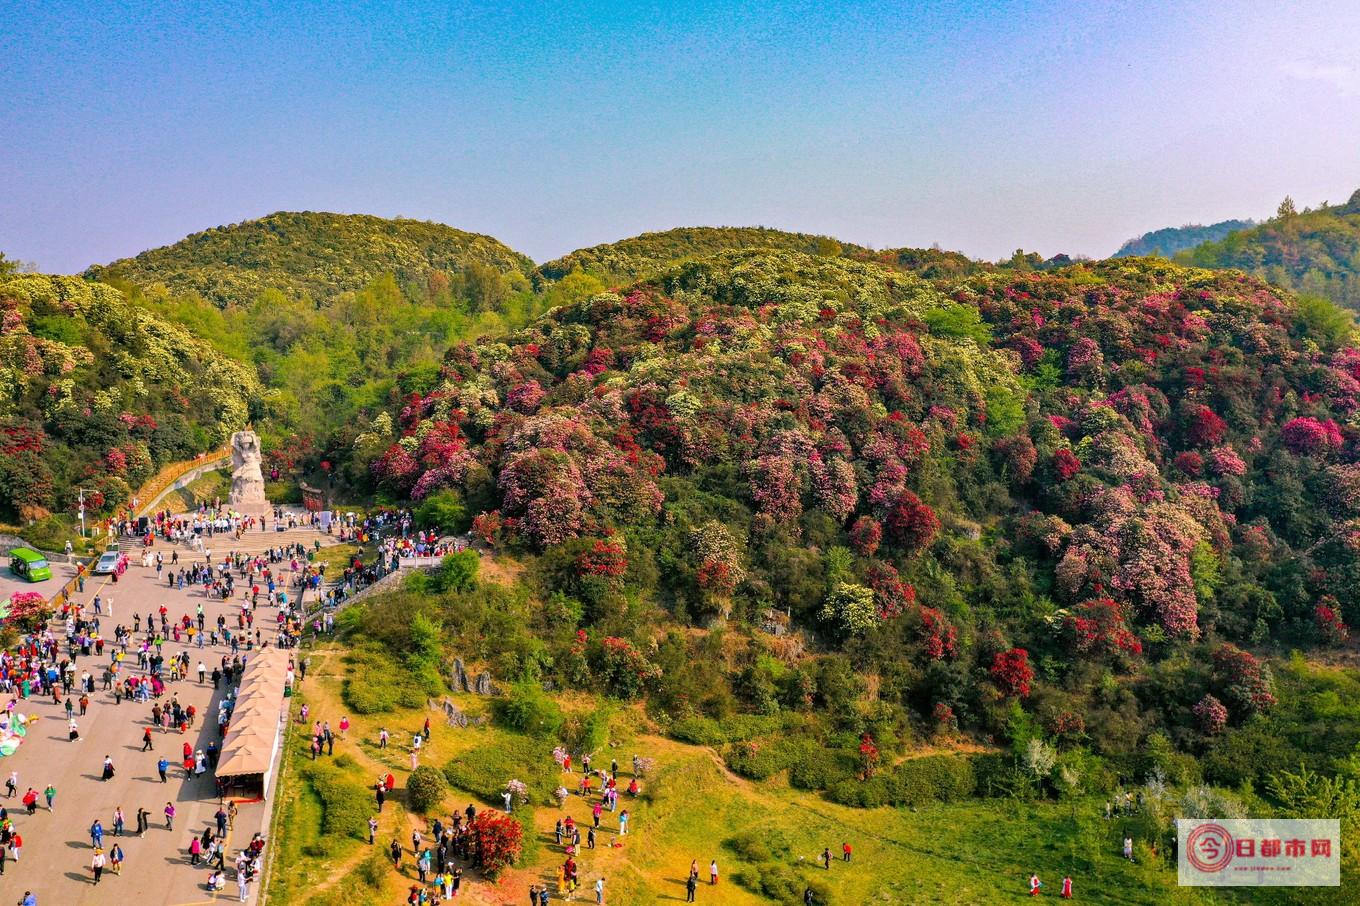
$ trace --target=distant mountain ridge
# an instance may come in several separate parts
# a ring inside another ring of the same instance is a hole
[[[208,229],[173,244],[105,265],[92,266],[83,275],[88,279],[129,281],[144,287],[161,283],[177,295],[192,292],[219,306],[250,303],[263,289],[277,289],[294,298],[307,297],[319,300],[364,287],[383,274],[393,273],[400,279],[422,279],[435,270],[457,275],[475,264],[505,274],[513,272],[528,275],[534,262],[494,238],[431,222],[382,218],[370,215],[315,212],[279,212],[254,220]]]
[[[1208,225],[1189,224],[1176,228],[1165,228],[1149,232],[1125,242],[1111,257],[1157,256],[1171,258],[1180,252],[1206,242],[1221,240],[1230,233],[1255,226],[1255,221],[1232,219]]]

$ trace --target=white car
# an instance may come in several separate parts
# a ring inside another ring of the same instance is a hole
[[[99,559],[92,572],[97,575],[103,575],[112,574],[116,571],[120,556],[120,552],[115,550],[104,552]]]

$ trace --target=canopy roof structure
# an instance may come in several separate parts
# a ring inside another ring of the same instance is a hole
[[[216,772],[220,779],[259,777],[262,795],[267,790],[280,740],[289,658],[289,651],[275,648],[265,648],[255,652],[248,659],[242,674],[236,701]]]

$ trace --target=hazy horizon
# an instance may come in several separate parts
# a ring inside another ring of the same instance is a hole
[[[68,273],[175,241],[200,230],[285,210],[320,210],[429,220],[496,237],[538,261],[651,230],[700,225],[758,225],[823,234],[876,248],[938,245],[992,261],[1015,250],[1107,256],[1127,239],[1164,227],[1268,216],[1286,193],[1302,206],[1344,201],[1360,183],[1354,149],[1360,145],[1360,7],[1327,1],[1281,8],[1211,4],[1015,3],[862,4],[842,9],[807,3],[592,4],[581,6],[413,4],[396,8],[244,3],[226,11],[141,9],[137,4],[58,3],[0,12],[0,110],[9,129],[0,158],[0,251],[49,271]]]

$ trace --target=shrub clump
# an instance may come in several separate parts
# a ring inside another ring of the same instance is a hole
[[[367,822],[372,810],[371,801],[368,789],[358,778],[325,762],[311,762],[303,765],[302,774],[321,800],[323,837],[349,836],[361,840],[367,839]]]
[[[904,762],[890,771],[885,771],[865,781],[854,779],[841,781],[830,788],[829,797],[840,804],[868,808],[885,805],[916,806],[934,802],[954,802],[972,795],[976,787],[976,778],[971,761],[953,756],[928,756]]]
[[[409,778],[407,788],[407,803],[410,809],[418,814],[428,814],[437,809],[448,792],[448,784],[444,775],[433,766],[421,765],[414,770]]]

